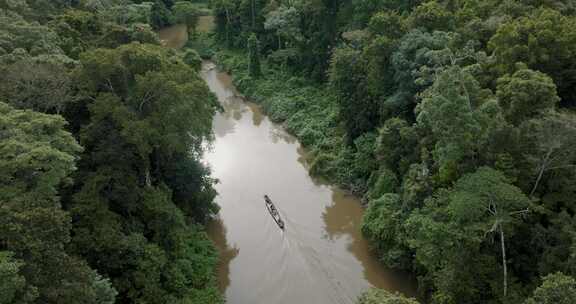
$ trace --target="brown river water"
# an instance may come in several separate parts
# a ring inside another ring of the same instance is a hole
[[[218,218],[209,224],[208,232],[220,251],[219,284],[228,302],[233,304],[284,303],[353,303],[362,291],[372,286],[415,296],[414,281],[408,275],[387,269],[381,265],[369,249],[369,245],[360,232],[360,227],[363,210],[358,199],[342,190],[309,175],[303,149],[299,142],[279,125],[272,123],[257,105],[244,99],[236,90],[229,75],[218,70],[212,62],[204,62],[202,76],[225,110],[214,117],[213,127],[215,138],[204,158],[219,182],[216,187],[219,194],[216,200],[221,207]],[[280,230],[265,207],[264,194],[270,195],[286,224],[285,230]],[[183,46],[181,30],[176,27],[161,31],[161,37],[169,47]]]

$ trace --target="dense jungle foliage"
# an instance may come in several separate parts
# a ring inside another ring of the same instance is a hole
[[[216,61],[234,74],[236,83],[243,93],[260,103],[275,121],[281,122],[309,148],[312,173],[323,175],[363,195],[367,203],[362,229],[385,264],[417,274],[422,301],[436,303],[576,303],[576,130],[576,3],[572,1],[542,0],[214,0]],[[362,295],[360,303],[413,303],[397,295],[375,290]]]
[[[214,271],[217,260],[216,251],[203,229],[203,222],[218,210],[212,201],[216,194],[208,169],[201,163],[202,143],[212,138],[211,123],[217,107],[215,99],[199,76],[197,63],[179,52],[164,48],[153,30],[180,19],[192,18],[191,13],[172,12],[173,1],[83,0],[0,0],[0,303],[110,304],[115,303],[222,303],[222,298],[216,286]]]

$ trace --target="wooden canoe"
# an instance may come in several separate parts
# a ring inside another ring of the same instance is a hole
[[[283,222],[277,209],[274,205],[270,198],[266,195],[264,195],[264,198],[266,206],[268,210],[272,217],[279,227],[280,229],[284,230],[285,226],[284,222]]]

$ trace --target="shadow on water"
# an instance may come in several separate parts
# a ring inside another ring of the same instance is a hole
[[[200,16],[198,22],[196,29],[199,32],[212,32],[215,26],[214,21],[214,17],[210,15],[206,16]]]
[[[230,270],[229,267],[230,263],[239,253],[239,249],[235,247],[230,247],[226,238],[226,228],[221,219],[219,218],[215,218],[210,221],[207,226],[207,232],[211,239],[214,243],[219,253],[219,264],[217,278],[218,276],[219,288],[224,293],[230,284],[229,274]]]
[[[346,239],[347,243],[347,250],[356,256],[363,266],[365,279],[370,282],[373,286],[389,290],[397,290],[409,295],[415,295],[416,291],[412,283],[413,278],[407,273],[386,268],[375,256],[375,253],[371,251],[368,241],[362,236],[361,229],[362,216],[364,211],[357,198],[337,188],[333,190],[332,200],[333,204],[326,207],[323,217],[326,226],[327,238],[334,240],[342,238]]]
[[[182,24],[178,24],[180,25],[176,25],[162,29],[158,33],[159,37],[162,44],[167,47],[172,48],[179,49],[183,47],[186,43],[188,39],[188,35],[186,26]]]

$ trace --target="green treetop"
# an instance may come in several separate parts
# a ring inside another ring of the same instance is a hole
[[[533,296],[526,301],[525,304],[571,304],[576,302],[576,280],[559,272],[558,273],[550,274],[544,277],[542,285],[535,290]]]

